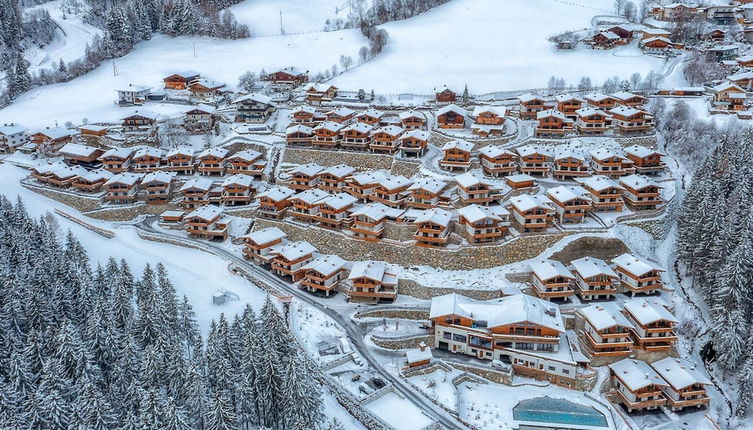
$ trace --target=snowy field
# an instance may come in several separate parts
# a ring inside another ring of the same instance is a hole
[[[396,430],[421,430],[433,422],[430,418],[423,413],[418,407],[402,398],[393,391],[365,405],[365,407],[390,425]]]
[[[229,8],[236,18],[238,22],[248,25],[252,35],[256,36],[277,35],[281,33],[281,14],[282,16],[282,28],[286,34],[318,32],[323,30],[327,21],[337,16],[346,17],[349,0],[251,0],[240,3]]]
[[[582,46],[573,51],[557,51],[547,38],[567,30],[590,29],[593,16],[613,13],[614,3],[610,0],[581,0],[576,3],[551,0],[454,0],[417,17],[383,25],[390,37],[384,52],[372,61],[336,78],[333,82],[341,88],[364,88],[383,93],[406,93],[429,94],[436,88],[446,85],[460,92],[466,83],[471,93],[477,94],[502,90],[514,90],[545,87],[550,76],[563,77],[569,84],[576,84],[582,76],[590,76],[596,85],[615,75],[627,79],[634,71],[644,75],[651,70],[662,71],[663,60],[643,55],[635,45],[604,51],[595,51]]]

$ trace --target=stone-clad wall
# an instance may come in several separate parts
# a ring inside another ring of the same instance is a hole
[[[501,290],[489,290],[448,288],[442,287],[429,287],[421,285],[412,280],[404,279],[398,279],[398,293],[401,295],[406,295],[423,300],[428,300],[434,297],[453,293],[457,293],[468,297],[480,300],[487,300],[502,297]]]
[[[325,167],[328,167],[340,164],[345,164],[358,169],[388,169],[392,168],[393,158],[391,155],[363,153],[359,152],[339,151],[318,150],[312,149],[285,147],[282,161],[286,163],[299,164],[315,163]]]
[[[413,348],[417,348],[421,342],[423,342],[428,345],[432,344],[434,339],[432,335],[420,335],[404,338],[388,338],[371,335],[371,339],[374,344],[382,348],[392,350],[403,350]]]
[[[427,320],[429,317],[429,311],[425,309],[406,309],[394,308],[392,309],[376,309],[359,312],[353,315],[353,318],[379,318],[400,319],[423,320]]]
[[[352,261],[372,259],[405,266],[418,265],[428,265],[447,270],[466,270],[470,268],[490,268],[532,258],[538,255],[564,237],[565,233],[522,236],[496,246],[466,247],[455,249],[432,249],[413,246],[408,244],[402,245],[392,241],[369,242],[347,237],[343,232],[331,231],[312,226],[301,226],[283,221],[260,219],[255,222],[254,231],[275,225],[287,234],[289,240],[295,241],[306,240],[315,246],[321,253],[335,254]]]
[[[78,196],[68,192],[58,191],[51,188],[26,184],[22,182],[22,186],[28,189],[44,196],[62,203],[68,206],[83,212],[99,209],[99,198],[95,197],[88,197]]]

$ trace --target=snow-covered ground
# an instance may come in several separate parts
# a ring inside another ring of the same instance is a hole
[[[393,392],[385,395],[364,406],[396,430],[420,430],[431,424],[433,421],[421,411],[418,407],[402,398],[397,394]]]
[[[594,84],[601,84],[605,79],[617,75],[626,80],[634,71],[644,75],[651,70],[662,71],[665,60],[643,55],[636,44],[605,51],[596,51],[583,46],[571,51],[559,51],[546,39],[563,31],[589,29],[593,16],[613,13],[614,3],[609,0],[581,0],[577,2],[510,0],[501,3],[496,0],[453,0],[422,15],[406,20],[388,23],[382,26],[389,34],[389,41],[384,51],[377,58],[334,79],[334,84],[342,88],[356,88],[373,89],[381,93],[406,93],[429,94],[444,84],[460,92],[467,83],[471,93],[478,94],[494,91],[545,87],[550,76],[563,77],[569,84],[576,84],[582,76],[590,76]]]
[[[349,0],[308,0],[303,2],[299,0],[255,0],[253,1],[245,1],[229,8],[236,18],[238,22],[248,25],[250,31],[253,36],[281,35],[281,26],[285,34],[309,33],[323,31],[327,21],[337,16],[345,17],[347,15]]]

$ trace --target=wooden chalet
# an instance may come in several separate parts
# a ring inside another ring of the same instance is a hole
[[[592,203],[592,210],[596,212],[608,211],[621,212],[624,207],[624,202],[622,196],[624,189],[616,182],[605,176],[597,175],[583,178],[577,178],[576,180],[585,190],[589,192]]]
[[[744,71],[731,75],[727,76],[727,80],[749,92],[753,90],[753,71]]]
[[[654,209],[664,204],[664,200],[661,196],[660,191],[663,187],[659,185],[645,176],[639,175],[631,175],[620,178],[620,185],[623,189],[623,199],[628,206],[634,210]]]
[[[366,123],[357,122],[343,127],[339,132],[339,142],[340,146],[346,149],[350,149],[360,151],[364,151],[370,148],[372,144],[372,127]]]
[[[29,141],[27,134],[28,129],[20,125],[12,123],[6,123],[0,126],[0,153],[12,153],[20,146],[25,144]]]
[[[659,37],[669,38],[671,32],[667,30],[660,28],[654,28],[644,27],[641,31],[641,40],[644,40],[652,38]]]
[[[257,197],[259,204],[258,216],[263,218],[280,219],[284,216],[290,204],[290,199],[295,193],[295,191],[289,188],[281,186],[275,186],[264,191],[258,194]]]
[[[115,90],[118,94],[118,106],[125,106],[140,105],[144,104],[148,96],[152,92],[150,87],[139,85],[129,84],[128,86]]]
[[[393,302],[397,297],[398,280],[396,275],[388,271],[388,269],[385,263],[376,261],[362,261],[354,263],[348,278],[351,285],[348,294],[351,301],[362,301],[378,303],[381,302]]]
[[[613,259],[614,266],[624,290],[634,297],[637,294],[653,294],[661,290],[664,285],[661,278],[661,274],[664,270],[647,260],[638,256],[625,253]]]
[[[753,55],[748,54],[750,55],[744,55],[737,58],[737,64],[741,67],[753,67]],[[753,15],[753,6],[750,6],[745,9],[749,9]]]
[[[175,174],[172,172],[159,171],[148,173],[142,178],[140,188],[145,192],[145,200],[147,204],[165,204],[169,202],[172,185]]]
[[[179,191],[182,195],[181,206],[185,209],[194,209],[206,205],[210,203],[209,193],[213,186],[213,181],[207,178],[200,178],[191,179],[184,183]]]
[[[136,199],[139,188],[139,183],[142,179],[142,175],[128,172],[123,172],[115,175],[105,182],[103,187],[106,192],[104,199],[107,202],[115,204],[124,204],[133,203]]]
[[[452,103],[456,101],[457,97],[455,92],[446,87],[441,91],[436,93],[435,98],[436,102],[443,103]]]
[[[62,188],[69,188],[77,180],[89,172],[79,165],[69,166],[64,163],[60,162],[53,164],[40,166],[32,168],[31,176],[46,185]]]
[[[255,178],[262,178],[267,163],[260,152],[250,149],[246,149],[233,154],[227,157],[226,161],[225,170],[226,174],[243,174],[251,176]]]
[[[315,124],[317,112],[315,107],[307,105],[301,105],[290,112],[289,116],[291,124],[296,125],[300,124],[301,125],[311,126]]]
[[[575,125],[577,132],[586,136],[601,136],[611,129],[611,117],[605,112],[591,106],[587,106],[575,111],[576,116]]]
[[[244,243],[243,253],[245,258],[256,262],[260,264],[269,264],[272,260],[274,256],[272,252],[277,248],[281,247],[286,237],[285,233],[277,227],[269,227],[263,229],[254,231],[241,237]]]
[[[68,143],[61,148],[58,152],[66,163],[70,165],[80,165],[88,167],[97,167],[100,163],[98,159],[104,152],[102,149],[75,143]]]
[[[99,142],[101,138],[107,135],[111,127],[106,125],[87,124],[78,127],[79,135],[87,141]]]
[[[673,357],[667,357],[651,364],[652,368],[667,382],[666,386],[662,387],[662,391],[667,399],[667,405],[671,410],[676,411],[694,407],[699,408],[709,406],[710,399],[705,387],[712,384],[712,383],[697,367],[694,363],[685,362]]]
[[[465,127],[465,119],[467,112],[462,108],[454,104],[451,104],[438,110],[436,116],[437,126],[441,129],[461,129]]]
[[[528,175],[544,177],[548,175],[550,168],[551,155],[545,149],[530,145],[525,145],[516,148],[520,172]]]
[[[662,159],[666,155],[662,153],[639,145],[631,145],[631,146],[624,148],[625,154],[628,159],[631,160],[636,173],[641,174],[655,174],[665,170],[666,166]]]
[[[472,116],[474,122],[471,127],[473,133],[482,137],[497,136],[504,134],[504,129],[506,110],[505,106],[476,106],[473,111]]]
[[[104,152],[99,158],[103,168],[113,173],[121,173],[129,170],[131,163],[134,150],[131,148],[114,148]]]
[[[48,128],[37,131],[29,135],[29,142],[33,145],[37,152],[53,154],[56,154],[59,149],[71,142],[76,131],[68,129],[64,127],[56,127],[52,128]]]
[[[194,151],[192,147],[188,146],[176,147],[167,152],[164,165],[162,168],[167,171],[183,175],[191,175],[194,173],[195,169]]]
[[[92,170],[74,179],[71,186],[78,191],[90,193],[96,193],[101,191],[104,185],[114,174],[105,169],[100,168],[98,169]]]
[[[573,130],[573,121],[565,116],[565,114],[553,109],[549,109],[538,112],[536,117],[537,123],[534,134],[537,137],[561,137]]]
[[[163,212],[159,214],[160,219],[160,223],[170,226],[178,226],[184,219],[185,215],[185,211],[175,210],[168,210]]]
[[[458,209],[459,220],[458,222],[462,229],[469,244],[485,244],[497,242],[507,234],[510,223],[510,212],[500,206],[483,206],[472,204]]]
[[[302,267],[303,276],[299,284],[301,288],[313,293],[321,293],[327,298],[334,292],[341,280],[345,278],[347,270],[345,260],[336,255],[319,256]]]
[[[236,107],[235,122],[252,123],[260,124],[265,123],[276,109],[276,105],[272,101],[272,97],[259,93],[250,93],[234,100],[233,103]]]
[[[590,213],[592,209],[592,202],[587,191],[583,188],[579,186],[569,186],[561,185],[548,190],[547,195],[554,204],[556,219],[560,224],[578,222],[583,222]]]
[[[334,122],[345,125],[350,124],[353,120],[355,116],[355,111],[349,108],[345,107],[339,107],[332,110],[325,112],[324,116],[326,121]]]
[[[373,171],[369,172],[356,172],[346,179],[346,191],[358,199],[365,202],[369,200],[375,189],[379,184],[387,179],[387,177],[382,171]]]
[[[332,85],[320,83],[309,83],[306,87],[306,102],[313,105],[320,105],[324,102],[330,102],[337,96],[338,88]]]
[[[528,174],[513,174],[505,177],[505,182],[512,190],[520,192],[520,191],[532,189],[537,186],[536,179]]]
[[[410,111],[406,111],[399,114],[399,118],[401,125],[402,129],[408,130],[425,129],[427,121],[425,116],[423,114],[413,110]]]
[[[370,152],[379,153],[394,154],[397,150],[399,146],[399,138],[404,133],[403,129],[394,125],[387,125],[371,132],[371,141],[369,146]]]
[[[441,149],[443,153],[443,157],[439,162],[440,167],[451,171],[457,169],[467,171],[471,165],[471,152],[473,149],[473,144],[464,140],[455,140],[445,143]]]
[[[505,176],[517,172],[518,165],[517,154],[495,145],[489,145],[479,149],[479,156],[481,167],[486,175],[494,177]]]
[[[632,40],[634,35],[634,31],[629,28],[625,26],[621,26],[617,25],[619,26],[614,26],[606,30],[620,37],[619,44],[624,44],[628,43]]]
[[[205,78],[199,78],[189,84],[189,90],[191,94],[195,97],[209,97],[217,95],[220,95],[225,92],[225,83],[220,82],[212,80]]]
[[[277,84],[281,84],[297,86],[302,84],[308,80],[308,71],[304,71],[293,67],[286,67],[266,75],[261,79]]]
[[[578,309],[577,313],[583,317],[584,325],[581,334],[581,341],[592,357],[627,356],[633,353],[632,325],[622,313],[615,303],[599,303]]]
[[[725,111],[741,111],[748,108],[747,95],[746,90],[733,83],[725,83],[714,87],[714,95],[711,102],[713,109]]]
[[[369,197],[370,200],[374,202],[380,203],[392,208],[399,208],[404,206],[408,194],[407,190],[412,183],[412,181],[405,177],[400,175],[390,175],[381,181],[374,187],[373,192]]]
[[[486,206],[500,197],[499,192],[492,184],[482,177],[473,172],[467,172],[455,177],[458,188],[458,194],[463,204],[480,204]]]
[[[591,37],[591,47],[595,49],[610,49],[621,43],[621,37],[611,31],[600,31]]]
[[[442,195],[446,187],[446,183],[437,179],[429,178],[421,178],[406,189],[409,194],[407,200],[407,206],[416,209],[429,209],[438,207],[442,198]]]
[[[156,124],[159,116],[157,113],[146,110],[135,110],[133,113],[122,118],[121,123],[122,130],[125,132],[146,132],[152,129]]]
[[[409,369],[414,369],[429,365],[433,358],[430,348],[422,340],[417,348],[408,349],[405,353],[406,362]]]
[[[184,90],[188,88],[191,83],[199,79],[200,75],[198,72],[192,71],[186,71],[184,72],[175,73],[164,78],[163,79],[165,89],[178,90]]]
[[[419,158],[423,156],[428,147],[431,134],[427,131],[418,129],[411,129],[402,134],[397,140],[398,144],[397,148],[399,156],[405,158]]]
[[[615,178],[623,176],[635,172],[631,161],[611,150],[604,148],[600,148],[591,152],[590,167],[593,173],[597,175],[603,175]]]
[[[300,124],[290,126],[286,130],[286,144],[292,146],[311,146],[315,137],[314,129],[308,126]],[[330,139],[334,136],[323,136],[328,132],[323,132],[322,137],[326,139]],[[335,143],[337,138],[337,134],[334,135]]]
[[[366,110],[355,115],[355,121],[366,124],[373,127],[377,127],[381,126],[384,116],[384,112],[372,108]]]
[[[293,190],[300,191],[316,187],[320,181],[320,174],[325,168],[315,163],[309,163],[304,165],[299,165],[290,172],[291,177],[290,178],[289,185]]]
[[[553,168],[552,173],[554,178],[561,181],[572,180],[575,178],[590,176],[589,166],[585,159],[581,156],[569,151],[564,151],[555,155],[553,159]]]
[[[574,284],[576,292],[581,299],[587,301],[595,299],[611,299],[617,292],[617,288],[619,281],[617,273],[604,261],[593,257],[584,257],[579,259],[571,261],[572,272],[576,277],[576,283]]]
[[[227,177],[221,185],[223,191],[222,192],[221,200],[223,205],[228,206],[247,205],[251,203],[256,192],[256,188],[252,176],[240,173]]]
[[[273,273],[284,278],[289,278],[294,282],[300,281],[304,275],[303,267],[313,260],[316,249],[313,245],[305,241],[287,243],[278,249],[272,250],[273,258],[271,262],[271,268]]]
[[[570,94],[560,94],[555,96],[556,110],[563,113],[566,117],[570,119],[575,120],[577,116],[577,110],[581,109],[585,102],[581,99]]]
[[[538,231],[542,231],[552,227],[555,213],[553,203],[546,196],[538,195],[524,194],[510,198],[510,211],[514,222],[517,228],[524,232]]]
[[[652,54],[665,54],[674,48],[674,44],[669,38],[665,37],[652,37],[645,39],[641,40],[640,45],[642,50],[647,53]]]
[[[314,223],[318,220],[320,205],[330,194],[318,188],[311,188],[300,192],[290,197],[290,202],[291,204],[287,214],[293,217],[295,220]]]
[[[681,3],[672,3],[659,8],[656,15],[657,20],[664,21],[673,21],[688,20],[699,12],[698,8]]]
[[[313,139],[311,140],[311,144],[316,147],[326,149],[333,149],[340,144],[341,135],[340,132],[343,128],[343,124],[334,122],[326,121],[313,128]]]
[[[647,101],[647,98],[643,96],[629,92],[625,91],[621,91],[609,95],[616,100],[616,104],[631,107],[641,108]]]
[[[438,208],[421,210],[414,220],[417,230],[413,236],[416,241],[416,245],[422,247],[442,247],[446,245],[451,231],[452,213],[448,211]]]
[[[228,234],[230,219],[223,216],[223,212],[221,208],[213,205],[207,205],[198,208],[186,215],[184,224],[185,230],[191,237],[196,237],[210,240],[214,239],[227,240]]]
[[[197,155],[198,166],[197,169],[200,175],[215,175],[224,176],[227,163],[227,157],[229,153],[227,149],[219,147],[205,149]]]
[[[531,93],[527,93],[518,97],[519,101],[519,113],[520,119],[527,120],[535,120],[537,113],[545,109],[545,100]]]
[[[212,106],[204,104],[198,104],[185,112],[184,121],[184,127],[191,132],[204,133],[211,131],[215,124],[215,110],[217,109]]]
[[[147,173],[161,170],[164,155],[164,151],[160,149],[151,147],[143,147],[135,152],[131,161],[131,168],[134,172],[141,173]]]
[[[642,349],[648,351],[664,351],[672,349],[678,340],[674,330],[679,321],[667,310],[664,303],[654,299],[648,298],[630,299],[624,303],[624,308],[627,319],[633,324],[632,334],[636,349]]]
[[[654,410],[666,405],[667,400],[663,393],[663,389],[667,384],[649,365],[642,361],[629,358],[610,364],[611,380],[619,401],[627,408],[628,412],[647,410]]]
[[[612,118],[612,123],[617,131],[623,135],[630,135],[650,132],[654,124],[654,119],[652,115],[642,110],[637,108],[621,105],[607,111]]]
[[[594,107],[594,108],[606,111],[613,108],[617,105],[617,99],[608,95],[601,93],[589,93],[583,97],[587,105]]]
[[[541,260],[530,263],[531,271],[531,282],[533,286],[532,290],[535,295],[545,300],[558,299],[562,299],[566,301],[575,294],[574,287],[575,281],[575,277],[561,262],[554,260]]]
[[[377,241],[382,237],[384,230],[386,221],[391,217],[399,216],[403,212],[398,209],[393,209],[381,203],[368,203],[356,209],[351,213],[352,223],[350,230],[355,238],[363,239],[369,241]]]
[[[330,196],[319,202],[319,208],[317,220],[322,227],[338,229],[350,224],[350,215],[353,209],[353,206],[358,199],[349,194],[341,191],[340,193]]]
[[[326,168],[319,173],[319,182],[316,187],[331,193],[335,193],[345,191],[347,187],[347,179],[355,172],[355,168],[342,164]]]

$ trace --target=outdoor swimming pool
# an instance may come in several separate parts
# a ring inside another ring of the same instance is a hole
[[[549,423],[568,425],[600,427],[608,428],[608,424],[605,416],[595,408],[561,399],[545,397],[539,397],[520,401],[513,409],[513,415],[514,419],[519,421]]]

